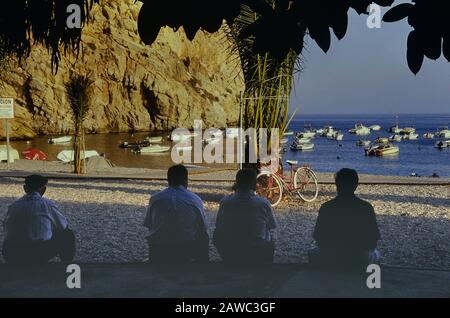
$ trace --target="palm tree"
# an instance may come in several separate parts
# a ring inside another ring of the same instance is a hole
[[[93,82],[89,77],[89,75],[78,75],[72,74],[69,80],[65,85],[66,95],[69,101],[73,116],[75,136],[73,144],[74,158],[74,173],[78,174],[82,174],[84,170],[83,168],[85,148],[84,129],[84,121],[90,108],[90,95]]]

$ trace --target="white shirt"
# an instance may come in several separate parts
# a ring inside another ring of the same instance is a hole
[[[205,214],[202,199],[182,186],[177,187],[170,187],[156,194],[151,197],[144,224],[150,231],[149,240],[153,243],[166,243],[169,241],[195,241],[199,231],[206,232]]]
[[[5,221],[6,237],[7,240],[16,238],[23,239],[29,239],[34,241],[43,240],[49,240],[52,238],[53,232],[66,229],[68,225],[67,219],[61,214],[57,205],[52,201],[43,197],[39,193],[36,192],[28,194],[16,201],[9,207],[7,216]]]

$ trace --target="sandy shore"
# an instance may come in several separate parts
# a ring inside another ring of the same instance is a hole
[[[146,258],[147,252],[145,242],[146,230],[142,225],[148,201],[151,194],[165,187],[165,181],[121,180],[52,180],[49,185],[47,196],[58,202],[63,212],[68,218],[72,227],[76,231],[78,244],[77,260],[83,262],[117,262],[140,261]],[[380,245],[384,264],[440,268],[450,268],[450,186],[424,185],[361,185],[358,190],[358,195],[374,204],[383,238]],[[306,251],[314,246],[311,235],[320,205],[334,196],[334,185],[321,185],[319,199],[310,205],[296,199],[284,202],[276,209],[276,217],[278,224],[276,262],[292,262],[305,261]],[[211,233],[213,229],[220,199],[230,192],[231,182],[218,183],[193,181],[190,188],[204,199]],[[0,178],[0,220],[4,219],[9,204],[22,195],[22,180],[13,178]],[[216,250],[211,246],[211,259],[219,259]],[[0,244],[5,233],[0,232]]]

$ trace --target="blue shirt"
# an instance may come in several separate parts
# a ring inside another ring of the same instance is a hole
[[[61,214],[57,205],[52,201],[41,196],[37,191],[26,195],[9,206],[7,216],[5,222],[6,236],[5,240],[16,239],[26,239],[34,241],[42,240],[46,241],[51,239],[54,231],[65,230],[68,225],[67,219]]]
[[[182,185],[177,187],[170,187],[152,196],[151,196],[144,224],[149,230],[150,234],[148,238],[150,243],[167,243],[170,241],[195,241],[200,232],[205,233],[206,231],[205,213],[202,200],[195,194],[189,191]]]
[[[254,191],[247,191],[237,190],[234,194],[227,196],[221,200],[216,222],[216,234],[218,239],[225,239],[225,237],[242,236],[251,241],[272,241],[271,230],[276,229],[276,223],[273,214],[272,208],[269,201],[261,197],[256,195]]]

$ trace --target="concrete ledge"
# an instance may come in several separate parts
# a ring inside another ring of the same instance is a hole
[[[64,266],[60,264],[52,264],[43,268],[23,269],[0,265],[0,297],[148,297],[152,298],[181,297],[185,298],[196,297],[218,298],[227,297],[274,297],[278,298],[291,297],[442,297],[450,297],[450,271],[439,271],[382,267],[382,282],[381,289],[371,290],[366,287],[366,275],[318,272],[298,264],[277,264],[266,268],[232,269],[226,268],[221,264],[213,264],[197,268],[159,268],[142,263],[126,264],[80,264],[82,288],[71,290],[66,287],[67,274]]]

